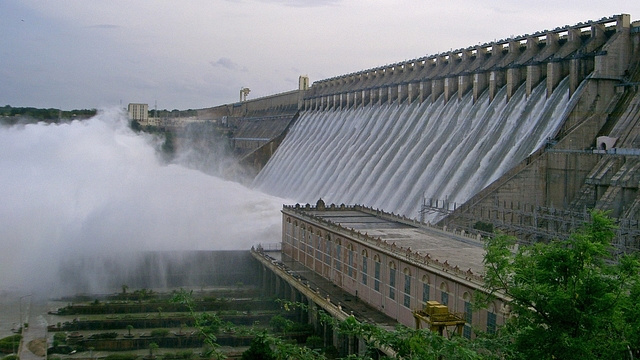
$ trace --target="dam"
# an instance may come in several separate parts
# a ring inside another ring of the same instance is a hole
[[[308,79],[302,76],[298,90],[262,98],[200,110],[202,115],[232,128],[241,161],[255,169],[254,187],[266,192],[309,204],[321,198],[330,203],[361,204],[433,223],[471,229],[480,221],[528,240],[561,236],[588,217],[587,208],[608,210],[619,219],[627,238],[619,245],[633,248],[640,208],[636,174],[638,149],[636,124],[639,116],[637,89],[640,79],[640,22],[633,22],[627,13],[481,44],[320,80],[308,87]]]

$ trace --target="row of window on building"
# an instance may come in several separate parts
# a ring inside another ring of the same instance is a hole
[[[321,262],[330,267],[369,288],[373,280],[373,290],[382,294],[386,290],[385,296],[410,310],[412,309],[412,283],[413,275],[410,267],[403,267],[400,279],[402,292],[398,294],[398,270],[397,262],[393,259],[383,265],[382,260],[379,254],[375,254],[371,257],[367,248],[360,249],[360,262],[358,263],[356,248],[352,242],[344,240],[327,232],[323,235],[319,229],[314,232],[313,226],[302,224],[298,226],[298,222],[287,217],[283,249],[285,253],[290,252],[293,258],[299,261],[312,270],[317,266],[308,259],[313,259],[317,262]],[[426,301],[436,300],[445,305],[449,306],[449,285],[443,281],[438,289],[440,293],[439,299],[431,299],[431,282],[428,274],[423,274],[420,280],[421,290],[421,303],[415,306],[423,306]],[[464,328],[464,335],[470,338],[473,319],[472,296],[466,291],[463,295],[464,305],[464,316],[467,323]],[[491,333],[495,332],[497,318],[494,305],[490,305],[487,314],[486,330]],[[383,279],[383,271],[388,272],[388,278]],[[373,265],[373,278],[370,273],[370,265]],[[358,276],[358,264],[360,268],[360,276]]]

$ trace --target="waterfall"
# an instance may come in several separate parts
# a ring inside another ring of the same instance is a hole
[[[310,111],[303,113],[268,163],[255,179],[254,186],[265,192],[303,203],[313,203],[322,197],[327,204],[362,204],[413,217],[417,216],[423,198],[447,198],[451,202],[462,203],[495,180],[544,144],[547,138],[554,134],[563,121],[569,98],[568,79],[564,79],[550,97],[546,98],[546,84],[542,81],[528,97],[523,84],[507,102],[506,86],[502,88],[491,102],[486,90],[474,104],[471,91],[459,99],[455,95],[446,104],[442,95],[434,102],[377,105],[341,110]]]

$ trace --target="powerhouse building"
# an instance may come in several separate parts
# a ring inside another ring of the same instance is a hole
[[[283,217],[282,261],[295,263],[319,275],[341,289],[400,323],[410,327],[425,326],[416,322],[415,311],[424,309],[426,303],[436,301],[447,306],[451,314],[455,314],[464,320],[463,336],[473,337],[472,327],[492,333],[510,315],[503,299],[497,299],[484,310],[473,310],[474,292],[483,290],[483,248],[480,236],[445,228],[437,228],[427,224],[362,206],[326,205],[320,200],[315,206],[307,205],[284,206],[282,211]]]

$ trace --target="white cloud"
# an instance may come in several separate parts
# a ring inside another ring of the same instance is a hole
[[[228,70],[237,71],[241,71],[245,72],[249,70],[248,69],[234,62],[230,59],[225,57],[223,57],[218,60],[214,62],[212,61],[211,60],[210,64],[215,67],[220,67],[224,68]]]
[[[14,105],[25,105],[63,107],[94,107],[100,104],[131,100],[149,102],[161,98],[166,99],[161,108],[199,108],[235,101],[237,88],[251,86],[253,97],[291,90],[291,79],[309,73],[311,81],[488,41],[627,12],[640,17],[640,3],[617,0],[605,2],[589,1],[539,2],[517,3],[497,0],[440,2],[407,0],[393,1],[374,0],[332,1],[292,0],[190,1],[101,1],[61,0],[53,2],[7,0],[0,3],[0,67],[14,74],[17,81],[0,83],[0,98]],[[204,79],[210,82],[205,95],[197,85],[192,93],[177,93],[170,87],[177,79],[198,84]],[[133,79],[141,76],[153,80],[155,87],[116,79]],[[90,80],[100,87],[74,90]],[[63,79],[81,79],[68,82]]]

